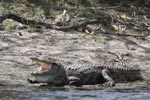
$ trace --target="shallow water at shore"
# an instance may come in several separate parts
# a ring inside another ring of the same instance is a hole
[[[137,89],[139,90],[127,89],[110,89],[112,88],[106,89],[95,89],[77,88],[49,88],[46,87],[42,88],[35,88],[24,90],[18,90],[20,89],[12,90],[0,90],[0,100],[150,100],[150,90],[143,90]]]

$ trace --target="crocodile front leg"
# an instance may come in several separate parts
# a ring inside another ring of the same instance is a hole
[[[68,76],[69,84],[69,85],[73,85],[79,87],[77,86],[81,86],[81,81],[78,77],[74,76]]]
[[[104,78],[105,79],[108,81],[103,84],[105,87],[111,87],[115,85],[115,83],[113,79],[109,76],[110,74],[109,70],[107,69],[103,69],[102,71],[102,75]]]

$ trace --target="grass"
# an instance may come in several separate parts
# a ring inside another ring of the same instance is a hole
[[[33,25],[31,24],[27,26],[28,30],[32,31],[31,32],[35,30],[37,28]]]

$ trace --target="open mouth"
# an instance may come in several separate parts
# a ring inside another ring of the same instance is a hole
[[[51,70],[51,65],[47,62],[43,60],[40,60],[36,58],[30,58],[34,64],[38,65],[39,67],[37,72],[47,72]]]
[[[31,72],[31,75],[33,79],[34,80],[30,79],[29,78],[30,83],[36,82],[41,83],[53,83],[57,82],[56,83],[60,81],[60,78],[65,77],[66,74],[65,73],[64,75],[65,71],[62,66],[52,61],[45,60],[41,60],[37,58],[31,58],[31,59],[33,63],[34,64],[38,66],[40,66],[37,71],[33,72],[32,74]]]

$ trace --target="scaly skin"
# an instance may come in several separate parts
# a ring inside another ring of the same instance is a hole
[[[49,70],[43,71],[41,69],[38,71],[31,73],[32,76],[34,76],[35,80],[28,79],[29,82],[32,83],[46,83],[50,85],[54,85],[58,86],[63,85],[73,85],[78,86],[85,85],[100,84],[104,84],[104,86],[114,86],[116,82],[126,82],[131,81],[144,80],[149,81],[150,77],[149,70],[143,70],[139,68],[118,68],[106,65],[100,64],[94,64],[96,65],[88,64],[78,64],[66,66],[61,66],[63,65],[54,62],[43,60],[42,60],[35,58],[31,58],[34,63],[39,64],[42,66],[41,68],[46,65]]]

